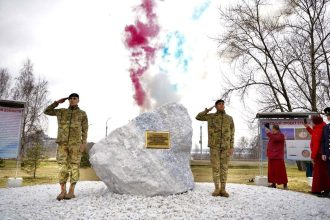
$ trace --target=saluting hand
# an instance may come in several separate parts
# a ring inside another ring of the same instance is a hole
[[[68,98],[66,97],[67,98],[62,98],[57,101],[57,103],[60,103],[58,104],[65,102],[65,100]]]
[[[209,108],[206,110],[210,111],[215,107],[213,106]]]

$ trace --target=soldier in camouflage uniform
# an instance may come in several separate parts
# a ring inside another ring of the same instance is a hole
[[[225,108],[223,100],[216,100],[215,105],[210,108],[206,108],[204,111],[199,113],[196,117],[197,120],[202,121],[208,121],[208,145],[210,148],[210,155],[213,175],[213,179],[215,186],[215,190],[212,194],[212,196],[218,196],[229,197],[229,195],[225,189],[226,185],[228,168],[229,158],[233,153],[234,135],[234,123],[232,117],[226,114],[224,108]],[[216,113],[209,113],[214,107],[217,109]]]
[[[45,109],[44,114],[57,117],[58,125],[58,132],[56,141],[58,145],[57,154],[57,160],[59,167],[59,181],[61,188],[61,193],[57,197],[58,200],[66,199],[70,199],[75,197],[74,192],[75,186],[79,178],[79,167],[81,158],[81,154],[85,149],[87,141],[88,123],[88,119],[86,113],[78,107],[79,95],[73,92],[68,98],[63,98],[56,101]],[[68,99],[70,104],[69,108],[65,108],[55,109],[59,104],[65,102],[66,99]],[[66,183],[70,175],[70,186],[68,194],[66,188]]]

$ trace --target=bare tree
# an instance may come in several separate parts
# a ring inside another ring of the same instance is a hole
[[[225,58],[229,58],[230,62],[240,67],[236,73],[237,79],[233,81],[227,78],[225,96],[229,97],[233,92],[237,92],[241,97],[243,101],[249,93],[249,89],[253,87],[259,92],[259,111],[291,111],[298,109],[316,111],[324,106],[325,100],[330,98],[329,86],[330,78],[329,55],[330,51],[328,13],[327,7],[329,0],[283,0],[282,4],[277,13],[270,12],[271,0],[255,0],[251,1],[241,0],[238,4],[226,10],[221,10],[221,18],[224,22],[226,31],[219,39],[220,55]]]
[[[238,159],[242,159],[243,157],[243,155],[242,154],[247,152],[249,146],[249,142],[247,137],[242,136],[239,140],[237,146],[236,148],[235,146],[235,153]]]
[[[276,62],[276,57],[282,56],[284,52],[281,47],[278,46],[284,38],[283,31],[285,27],[281,22],[282,16],[275,16],[271,17],[262,13],[263,10],[268,10],[264,0],[256,0],[250,1],[242,0],[237,5],[226,10],[221,10],[221,18],[224,22],[226,30],[224,35],[219,38],[220,54],[223,57],[227,57],[233,63],[239,65],[237,76],[238,82],[234,83],[227,79],[227,87],[224,96],[228,97],[234,92],[238,92],[243,101],[248,93],[250,88],[253,87],[262,92],[263,95],[260,101],[264,110],[269,110],[292,111],[291,103],[285,82],[285,77],[287,73],[286,67]]]
[[[292,83],[291,92],[298,95],[294,96],[294,105],[300,108],[311,111],[317,111],[325,106],[324,92],[326,91],[328,101],[330,99],[328,86],[330,81],[329,66],[329,60],[330,46],[329,44],[330,32],[328,20],[329,18],[327,7],[329,0],[286,0],[287,29],[290,33],[290,37],[286,41],[287,57],[294,61],[289,66],[288,70],[290,74]]]
[[[0,99],[5,99],[9,97],[9,94],[11,82],[11,77],[7,69],[5,68],[0,68]]]
[[[26,109],[25,116],[23,122],[23,131],[21,143],[21,156],[24,156],[25,147],[27,143],[30,136],[40,130],[44,130],[44,126],[45,118],[43,111],[49,102],[47,98],[48,90],[47,91],[48,82],[45,80],[40,78],[36,79],[33,73],[33,66],[30,60],[28,58],[22,68],[19,75],[15,80],[15,86],[12,90],[13,100],[26,101]]]
[[[271,0],[240,0],[236,5],[226,10],[220,10],[221,18],[225,25],[225,32],[219,39],[220,55],[224,58],[228,58],[231,63],[236,65],[236,80],[226,80],[224,96],[230,97],[231,93],[238,93],[244,102],[252,87],[258,92],[257,100],[259,101],[258,111],[273,111],[290,112],[298,109],[308,111],[319,111],[328,104],[330,97],[330,61],[329,57],[330,49],[330,14],[328,8],[330,0],[283,0],[273,5]],[[277,12],[269,8],[277,6]]]
[[[260,143],[260,139],[259,135],[254,135],[250,140],[250,144],[249,142],[250,147],[251,157],[254,159],[259,159],[260,156],[263,156],[259,154],[262,152],[260,152],[261,148],[260,150],[261,145]]]

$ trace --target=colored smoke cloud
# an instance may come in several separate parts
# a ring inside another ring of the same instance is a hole
[[[211,3],[211,0],[206,0],[204,3],[194,9],[194,12],[192,16],[192,19],[197,20],[200,18],[209,7]]]
[[[157,17],[154,11],[154,0],[142,0],[142,4],[137,7],[135,11],[140,12],[144,16],[146,21],[144,22],[138,17],[134,24],[126,26],[125,29],[126,36],[125,43],[126,47],[130,50],[131,54],[130,56],[131,64],[129,70],[132,83],[135,90],[134,98],[136,102],[140,107],[144,107],[146,104],[146,93],[141,83],[141,78],[145,72],[149,69],[151,63],[153,63],[155,56],[155,54],[158,48],[153,44],[152,40],[156,38],[159,32],[160,28],[157,21]]]
[[[163,48],[162,49],[162,58],[164,63],[165,63],[176,62],[177,66],[183,68],[183,71],[186,72],[188,71],[189,63],[191,59],[191,57],[186,53],[185,49],[186,39],[184,35],[184,34],[179,31],[174,31],[176,32],[171,32],[167,34],[166,38],[167,38],[166,42]]]

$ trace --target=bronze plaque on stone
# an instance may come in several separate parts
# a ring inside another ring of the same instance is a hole
[[[145,133],[146,143],[145,141],[146,147],[146,148],[159,149],[169,149],[170,147],[170,135],[168,131],[146,131]]]

